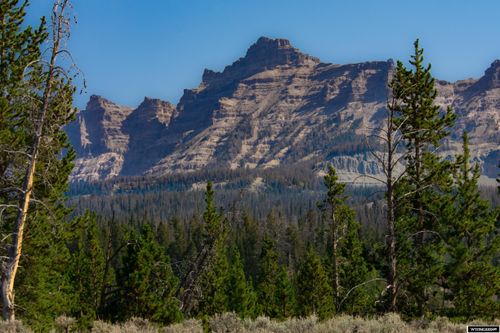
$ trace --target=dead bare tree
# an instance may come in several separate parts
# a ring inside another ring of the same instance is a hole
[[[15,320],[15,294],[14,290],[15,280],[22,252],[25,229],[31,203],[36,199],[33,196],[33,191],[36,169],[45,129],[47,125],[47,117],[49,110],[54,88],[56,76],[63,76],[68,74],[57,65],[58,56],[69,53],[64,49],[63,43],[69,35],[69,20],[66,16],[65,12],[69,5],[69,0],[57,0],[54,4],[52,14],[51,35],[52,39],[49,51],[50,56],[47,62],[40,58],[37,62],[44,68],[43,73],[45,77],[40,93],[41,97],[39,107],[34,113],[34,139],[29,149],[27,166],[21,188],[19,192],[19,205],[16,207],[18,212],[15,220],[14,229],[12,236],[12,242],[8,249],[7,257],[2,264],[2,285],[1,290],[3,306],[3,319],[9,321]]]

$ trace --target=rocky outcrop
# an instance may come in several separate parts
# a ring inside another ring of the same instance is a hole
[[[76,150],[79,156],[90,156],[94,157],[105,153],[112,152],[122,154],[127,151],[129,142],[129,136],[123,132],[123,122],[132,111],[132,108],[121,106],[109,101],[100,96],[92,95],[86,107],[85,111],[80,113],[77,118],[78,126],[74,126],[70,128],[69,133],[72,143]]]
[[[86,109],[68,129],[79,156],[73,175],[74,180],[106,179],[118,175],[161,175],[210,167],[235,168],[267,168],[317,158],[334,163],[344,181],[358,179],[361,174],[379,175],[381,170],[367,151],[377,147],[367,136],[382,126],[389,91],[387,87],[394,68],[392,60],[343,65],[321,63],[317,58],[302,53],[284,39],[262,38],[249,48],[245,56],[219,72],[205,70],[200,86],[185,91],[177,106],[158,100],[148,98],[135,110],[118,106],[94,95]],[[452,106],[458,116],[456,128],[440,150],[443,155],[452,155],[460,150],[460,136],[463,130],[470,132],[472,151],[476,160],[482,162],[484,174],[494,178],[496,171],[496,159],[500,153],[500,99],[499,76],[500,61],[496,60],[479,80],[469,79],[453,83],[437,81],[438,101],[443,107]]]
[[[158,144],[163,136],[167,135],[170,122],[176,115],[176,109],[174,105],[168,102],[163,101],[146,97],[142,103],[124,120],[122,128],[124,132],[130,137],[128,149],[124,155],[124,164],[121,170],[121,175],[129,175],[140,174],[143,170],[147,170],[164,157],[164,152]]]

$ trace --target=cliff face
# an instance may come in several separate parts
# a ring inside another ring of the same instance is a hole
[[[331,161],[336,167],[344,180],[351,180],[362,174],[380,174],[379,167],[366,151],[374,145],[367,142],[367,136],[383,123],[388,93],[387,86],[393,71],[393,61],[342,65],[326,64],[293,48],[287,40],[262,38],[250,47],[247,54],[219,73],[206,70],[198,88],[185,91],[178,105],[147,98],[137,109],[123,108],[94,95],[76,123],[68,127],[70,137],[78,152],[77,168],[73,172],[73,180],[94,180],[111,178],[117,175],[160,175],[209,167],[246,168],[266,168],[316,158]],[[479,80],[467,80],[451,83],[438,81],[439,102],[443,107],[451,105],[459,116],[456,128],[441,150],[443,155],[452,155],[460,150],[460,135],[464,129],[470,132],[473,156],[483,164],[483,173],[491,177],[495,177],[500,148],[500,88],[499,81],[500,61],[496,60]]]

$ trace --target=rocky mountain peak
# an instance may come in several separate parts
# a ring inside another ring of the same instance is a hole
[[[489,88],[500,88],[500,60],[496,59],[491,65],[485,72],[484,78],[489,80],[491,84]]]
[[[483,93],[487,91],[500,88],[500,60],[495,60],[485,72],[484,76],[475,82],[467,91],[470,96],[477,94]]]
[[[282,65],[295,66],[316,64],[320,62],[318,58],[310,56],[301,52],[292,46],[289,40],[285,39],[273,39],[265,37],[260,37],[247,51],[245,57],[238,60],[245,64],[257,64],[263,67],[271,68]]]
[[[174,114],[176,107],[170,102],[155,98],[145,97],[143,101],[137,108],[130,116],[129,118],[135,118],[136,121],[145,122],[155,119],[161,123],[167,125]]]
[[[121,106],[97,95],[91,95],[89,101],[85,109],[81,111],[78,117],[79,129],[78,133],[70,133],[70,138],[78,153],[87,155],[94,156],[108,152],[113,152],[122,153],[126,151],[128,142],[128,138],[122,133],[121,128],[122,123],[132,111],[130,107]]]
[[[116,104],[99,95],[91,95],[87,104],[86,109],[87,110],[92,110],[96,109],[105,110],[106,105],[116,105]]]
[[[287,66],[291,67],[306,66],[313,66],[320,63],[320,59],[308,55],[301,52],[292,46],[289,40],[285,39],[273,39],[265,37],[260,37],[247,51],[245,56],[239,59],[231,65],[226,67],[222,73],[217,72],[207,69],[204,71],[202,80],[204,85],[217,85],[217,83],[225,82],[228,80],[239,80],[253,75],[257,73],[272,69],[278,66]]]

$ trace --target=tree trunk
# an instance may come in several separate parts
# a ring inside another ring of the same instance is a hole
[[[389,292],[389,312],[396,312],[397,290],[397,268],[396,247],[395,224],[395,211],[393,170],[395,166],[394,161],[394,157],[395,149],[393,140],[394,138],[394,122],[393,124],[394,111],[390,110],[387,122],[387,136],[386,141],[388,154],[386,164],[386,173],[387,181],[386,179],[387,194],[386,192],[387,208],[388,240],[389,274],[388,278]]]
[[[14,289],[14,283],[22,251],[24,228],[25,230],[25,223],[27,218],[33,183],[34,174],[36,163],[37,145],[35,145],[33,154],[25,178],[23,186],[23,195],[20,201],[19,215],[16,221],[16,228],[13,237],[13,242],[9,249],[8,257],[8,261],[2,275],[2,290],[3,316],[4,320],[8,321],[15,320]]]
[[[339,268],[338,251],[338,237],[339,239],[338,230],[338,225],[334,209],[335,209],[333,204],[331,208],[332,210],[332,242],[333,262],[334,284],[334,304],[337,306],[340,300],[340,292],[339,294],[340,288]]]
[[[388,281],[389,289],[389,312],[396,312],[397,290],[397,267],[396,248],[395,225],[394,202],[394,192],[392,180],[387,184],[387,210],[388,218],[388,244],[389,266],[389,277]]]

